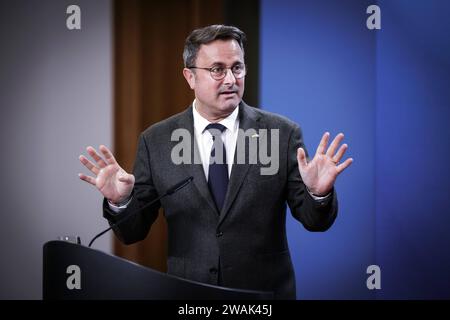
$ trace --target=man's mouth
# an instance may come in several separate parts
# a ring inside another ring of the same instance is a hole
[[[220,95],[226,95],[235,94],[238,92],[234,91],[223,91],[225,92],[221,92]]]

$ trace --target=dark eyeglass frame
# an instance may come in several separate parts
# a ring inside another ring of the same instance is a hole
[[[219,66],[215,66],[208,68],[204,67],[200,67],[192,66],[186,68],[191,69],[197,69],[206,70],[210,72],[211,77],[215,80],[219,81],[224,79],[228,73],[228,69],[230,69],[233,75],[236,79],[241,79],[246,76],[247,72],[247,66],[244,64],[235,64],[234,66],[228,67],[217,65]],[[236,74],[232,69],[236,67],[242,67],[243,69],[241,73],[242,74]],[[216,69],[223,69],[223,70],[220,74],[214,73],[215,68]]]

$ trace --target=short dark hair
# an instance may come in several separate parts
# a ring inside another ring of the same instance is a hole
[[[232,26],[220,25],[211,25],[206,27],[194,30],[186,39],[183,54],[184,67],[190,67],[194,66],[200,46],[203,44],[207,44],[216,40],[236,40],[244,53],[244,43],[246,39],[245,33],[236,27]]]

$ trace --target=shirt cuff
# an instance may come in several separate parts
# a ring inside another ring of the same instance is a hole
[[[108,199],[107,201],[110,209],[115,213],[120,213],[125,210],[133,198],[132,195],[124,204],[116,205],[111,202]]]
[[[315,195],[311,192],[310,191],[306,185],[305,186],[305,187],[307,191],[310,195],[315,201],[322,201],[330,197],[331,196],[331,192],[324,196],[319,196]]]

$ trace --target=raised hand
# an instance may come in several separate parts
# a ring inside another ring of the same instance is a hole
[[[125,170],[120,167],[109,149],[102,144],[99,148],[105,159],[102,159],[93,147],[89,146],[87,149],[88,154],[95,160],[96,165],[82,155],[78,156],[81,163],[93,173],[95,177],[88,176],[80,173],[79,178],[93,185],[101,192],[104,197],[113,203],[117,204],[122,202],[130,196],[134,186],[135,178],[132,174],[128,174]]]
[[[304,183],[310,192],[318,196],[323,196],[328,194],[332,188],[338,175],[348,167],[354,160],[350,157],[340,164],[339,163],[348,147],[347,144],[343,144],[336,153],[337,148],[345,136],[341,132],[336,136],[327,151],[326,150],[330,135],[327,131],[323,136],[320,142],[315,155],[313,159],[308,164],[304,149],[300,147],[297,151],[297,157],[300,174]]]

